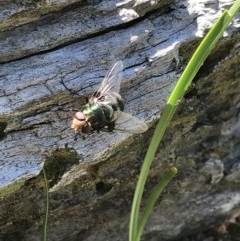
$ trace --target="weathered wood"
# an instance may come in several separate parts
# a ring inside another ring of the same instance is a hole
[[[120,59],[124,62],[123,80],[121,92],[127,111],[148,123],[149,127],[153,126],[182,70],[186,61],[197,46],[195,42],[215,20],[226,3],[211,3],[211,8],[207,7],[208,0],[205,4],[187,2],[175,3],[171,1],[47,1],[40,1],[18,5],[14,1],[0,6],[0,63],[0,167],[0,186],[10,185],[13,181],[11,194],[6,195],[6,188],[1,190],[0,209],[1,217],[0,240],[39,240],[44,197],[42,176],[40,172],[45,162],[50,188],[50,221],[48,227],[48,240],[127,240],[127,223],[136,178],[145,152],[152,134],[152,129],[142,135],[133,136],[126,133],[96,133],[83,140],[74,141],[74,132],[69,128],[73,112],[67,111],[72,108],[79,109],[84,105],[84,98],[73,96],[63,87],[62,80],[70,89],[77,90],[82,88],[81,95],[90,95],[97,87],[113,62]],[[196,82],[180,105],[178,112],[159,150],[151,174],[150,187],[170,165],[176,165],[179,170],[179,175],[157,206],[146,230],[145,240],[165,240],[193,232],[201,227],[203,230],[220,222],[220,218],[232,213],[240,203],[240,193],[238,185],[239,168],[236,168],[239,154],[239,45],[239,33],[231,37],[238,25],[234,22],[228,33],[229,37],[222,41],[202,68]]]
[[[124,2],[120,1],[73,1],[65,1],[50,3],[46,3],[46,1],[27,3],[17,7],[16,4],[4,6],[1,15],[3,19],[0,28],[3,31],[0,37],[1,47],[0,53],[1,57],[1,62],[11,61],[13,59],[21,58],[28,55],[57,48],[70,43],[83,41],[85,39],[100,35],[115,28],[123,28],[126,23],[140,18],[149,12],[168,4],[173,1],[157,1],[153,2],[147,1],[128,1]]]

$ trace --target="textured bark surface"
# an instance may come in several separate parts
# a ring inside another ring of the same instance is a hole
[[[0,240],[39,240],[44,207],[44,185],[41,170],[45,164],[50,190],[50,209],[48,231],[48,239],[52,241],[77,240],[127,240],[128,220],[136,179],[156,122],[169,95],[179,76],[203,35],[222,11],[231,4],[225,1],[211,2],[182,1],[178,3],[173,1],[64,1],[23,1],[19,3],[7,1],[0,6],[0,154]],[[143,240],[169,240],[212,227],[221,223],[230,216],[237,213],[240,206],[240,126],[239,122],[240,96],[240,81],[239,15],[233,22],[228,31],[205,63],[181,104],[155,158],[145,195],[171,165],[175,165],[180,172],[161,198],[150,219]],[[117,60],[122,60],[124,64],[123,78],[121,92],[127,111],[149,124],[149,132],[135,136],[125,133],[95,133],[83,140],[74,141],[74,133],[69,127],[73,113],[67,110],[81,108],[84,104],[84,98],[70,94],[63,86],[62,81],[71,89],[80,91],[80,95],[89,95],[97,88],[111,64]]]

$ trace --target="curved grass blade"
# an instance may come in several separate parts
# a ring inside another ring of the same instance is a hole
[[[49,203],[48,186],[47,178],[46,175],[44,167],[43,169],[44,182],[45,198],[46,198],[45,201],[45,208],[43,224],[41,235],[41,241],[46,241],[47,225],[48,221],[48,217]]]
[[[140,220],[138,229],[137,236],[136,240],[140,240],[141,236],[142,236],[143,230],[152,211],[155,204],[161,193],[164,189],[177,173],[177,169],[174,167],[173,167],[168,170],[168,171],[164,176],[160,182],[153,188],[142,214],[141,220]]]

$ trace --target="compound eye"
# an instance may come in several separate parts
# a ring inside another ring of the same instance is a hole
[[[77,120],[81,121],[85,121],[85,115],[81,112],[76,112],[74,116]]]

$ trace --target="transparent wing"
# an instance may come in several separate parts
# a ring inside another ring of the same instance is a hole
[[[116,120],[114,129],[124,131],[135,134],[140,133],[147,131],[148,127],[146,123],[143,122],[137,118],[128,113],[119,111],[117,120]]]
[[[108,93],[113,92],[119,93],[122,77],[123,64],[122,61],[117,61],[109,70],[106,75],[100,86],[98,90],[94,92],[92,97],[96,97],[99,99],[103,96]]]

